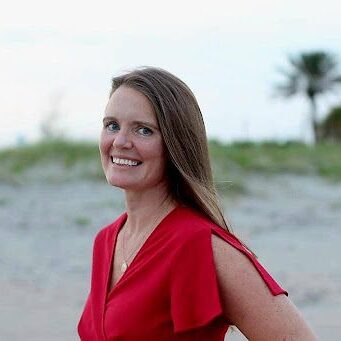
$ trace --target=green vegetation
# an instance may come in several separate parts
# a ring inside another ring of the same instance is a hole
[[[256,143],[248,142],[242,142],[230,144],[224,144],[213,139],[210,143],[210,153],[216,182],[218,189],[239,192],[243,191],[242,178],[245,173],[252,172],[259,172],[267,174],[273,174],[286,173],[319,175],[331,180],[341,180],[341,144],[322,143],[312,147],[299,142],[288,142],[284,144],[273,142]],[[21,183],[32,178],[38,180],[53,182],[77,179],[87,179],[104,181],[104,176],[101,168],[98,147],[94,142],[74,142],[62,140],[44,141],[34,144],[0,151],[0,182]]]
[[[73,142],[65,140],[50,139],[41,141],[37,143],[18,147],[5,149],[0,151],[0,180],[8,183],[17,184],[24,182],[26,177],[31,178],[45,180],[49,182],[57,182],[72,179],[74,174],[78,178],[103,179],[99,156],[98,147],[94,142]],[[46,166],[43,171],[36,171],[44,168],[41,166]]]
[[[98,148],[94,143],[86,142],[72,142],[64,140],[47,140],[35,144],[27,145],[15,148],[11,148],[0,151],[0,162],[2,167],[6,167],[16,174],[20,174],[24,170],[31,166],[49,161],[54,161],[62,163],[65,167],[69,167],[80,161],[90,161],[99,158],[98,152]]]
[[[322,133],[322,137],[326,140],[332,141],[341,141],[341,106],[338,106],[331,109],[327,116],[321,124],[320,128]]]
[[[312,147],[299,142],[289,142],[282,144],[274,142],[253,143],[249,142],[244,142],[229,144],[223,144],[217,141],[210,141],[210,152],[216,179],[228,179],[241,172],[260,172],[268,174],[290,173],[299,174],[319,175],[327,178],[331,180],[341,180],[341,144],[323,143]]]
[[[90,225],[91,222],[89,218],[84,216],[79,216],[74,219],[74,223],[77,225],[82,226],[86,226]]]

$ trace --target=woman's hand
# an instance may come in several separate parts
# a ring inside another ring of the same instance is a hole
[[[282,340],[298,340],[303,341],[317,340],[313,333],[297,309],[287,296],[283,294],[276,296],[273,295],[250,260],[241,252],[215,235],[212,235],[212,245],[214,258],[225,318],[228,320],[231,325],[235,325],[248,339],[253,341]]]

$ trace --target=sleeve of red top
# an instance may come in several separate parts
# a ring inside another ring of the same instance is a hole
[[[219,293],[213,257],[211,242],[210,231],[203,230],[181,246],[176,252],[172,268],[171,279],[171,313],[175,332],[181,332],[206,325],[218,316],[222,314],[222,307],[220,301]]]
[[[223,313],[222,307],[219,294],[219,290],[212,250],[211,234],[213,232],[246,255],[255,267],[273,295],[287,294],[262,266],[251,252],[250,252],[242,245],[238,239],[220,228],[219,230],[203,230],[196,234],[193,238],[178,249],[173,264],[171,278],[171,313],[175,332],[181,332],[200,327],[208,324]]]

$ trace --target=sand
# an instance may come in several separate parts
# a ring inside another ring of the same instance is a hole
[[[113,221],[124,209],[122,194],[105,183],[71,179],[67,182],[61,182],[55,181],[29,181],[19,186],[0,183],[0,285],[1,289],[0,304],[0,340],[9,341],[78,340],[76,328],[89,288],[91,257],[93,237],[101,227]],[[244,181],[248,190],[244,195],[225,194],[223,201],[227,216],[236,232],[257,254],[261,262],[289,293],[290,297],[300,310],[321,340],[341,340],[341,183],[332,184],[318,177],[283,174],[269,177],[262,175],[246,175]],[[227,336],[228,340],[244,340],[237,332]]]

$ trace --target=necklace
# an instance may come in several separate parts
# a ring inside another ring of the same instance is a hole
[[[125,246],[125,242],[126,230],[125,228],[123,232],[122,245],[122,251],[123,261],[120,268],[122,273],[126,271],[128,267],[128,263],[133,254],[134,254],[153,231],[158,225],[157,222],[165,212],[167,210],[163,209],[156,217],[153,221],[151,225],[146,230],[146,231],[138,240],[137,246],[130,250],[128,257],[125,257],[125,250],[124,252]],[[165,202],[161,205],[160,209],[161,209],[165,206]]]

